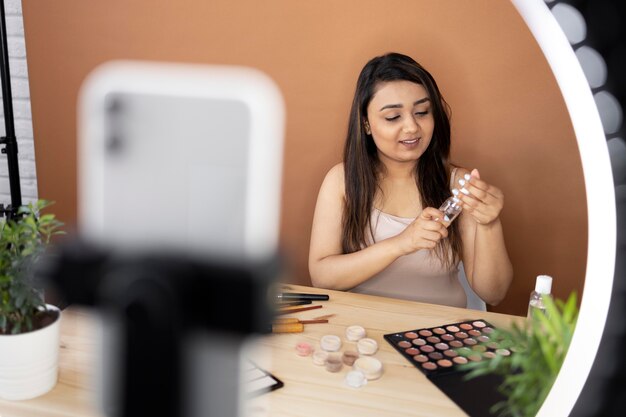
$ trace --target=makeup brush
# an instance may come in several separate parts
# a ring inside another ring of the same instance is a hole
[[[274,319],[274,324],[287,324],[294,323],[311,324],[324,323],[328,323],[328,319],[317,319],[305,320],[301,320],[297,318],[279,318],[281,317]]]
[[[276,313],[276,315],[288,314],[291,313],[310,310],[315,309],[322,308],[322,305],[311,305],[313,306],[302,307],[296,306],[290,307],[286,307],[279,309]]]
[[[317,316],[319,317],[314,317],[313,320],[320,320],[329,319],[335,316],[337,314],[326,314],[328,315]]]
[[[285,323],[283,324],[274,324],[270,327],[272,328],[272,333],[299,333],[304,331],[304,325],[301,323]]]
[[[299,301],[280,302],[275,305],[279,308],[290,306],[305,305],[312,304],[312,300],[301,300]]]
[[[278,322],[275,322],[272,326],[272,333],[298,333],[304,331],[304,324],[325,323],[329,320],[303,320],[301,321],[296,318],[285,318]]]

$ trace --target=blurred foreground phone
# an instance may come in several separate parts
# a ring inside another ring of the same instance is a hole
[[[102,351],[105,359],[101,367],[101,407],[107,416],[151,415],[210,416],[228,417],[242,415],[240,384],[242,336],[225,328],[187,331],[186,309],[220,315],[220,309],[209,306],[238,303],[238,293],[255,286],[251,284],[211,286],[214,279],[228,284],[228,265],[250,264],[277,256],[278,246],[281,175],[284,126],[284,105],[278,89],[268,76],[252,68],[121,61],[104,64],[89,76],[81,91],[79,106],[79,232],[83,239],[107,248],[119,257],[147,256],[143,262],[112,275],[117,287],[107,290],[114,306],[104,320]],[[178,291],[177,267],[161,266],[158,254],[167,254],[165,258],[225,261],[205,277],[191,274],[183,290]],[[168,363],[180,357],[182,370]],[[219,316],[207,319],[209,323],[218,323]],[[169,275],[151,279],[154,274]]]
[[[284,112],[280,93],[272,81],[260,72],[249,68],[220,66],[208,67],[187,65],[117,62],[99,67],[88,79],[82,91],[80,106],[79,200],[80,226],[83,235],[127,250],[169,247],[205,254],[210,253],[233,257],[260,258],[276,252],[278,241]]]

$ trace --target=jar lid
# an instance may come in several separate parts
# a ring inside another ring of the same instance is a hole
[[[535,291],[542,294],[551,294],[552,277],[547,275],[538,275],[536,281]]]

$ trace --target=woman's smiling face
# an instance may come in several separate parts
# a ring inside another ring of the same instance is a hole
[[[376,86],[376,91],[367,108],[367,121],[381,161],[385,164],[392,162],[416,162],[428,147],[430,143],[434,129],[434,120],[431,109],[431,102],[426,90],[422,85],[409,81],[399,80],[397,81],[381,82]]]

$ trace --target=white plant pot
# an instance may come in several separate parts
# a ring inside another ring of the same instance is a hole
[[[45,394],[53,388],[57,382],[60,333],[60,313],[58,318],[51,324],[41,329],[22,334],[12,335],[0,335],[0,398],[7,400],[27,400]],[[48,309],[60,311],[56,306],[47,305]]]

